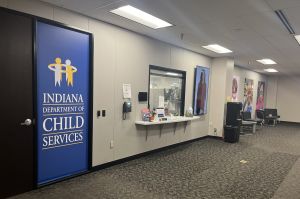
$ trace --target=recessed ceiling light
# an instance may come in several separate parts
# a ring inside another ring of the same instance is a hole
[[[154,16],[136,8],[132,6],[128,5],[126,5],[110,11],[111,12],[118,15],[131,20],[149,27],[155,29],[162,28],[166,27],[173,26],[173,25],[165,21]]]
[[[278,71],[277,70],[272,68],[267,68],[269,69],[264,69],[264,71],[271,73],[277,73]]]
[[[217,44],[210,44],[212,45],[202,46],[202,47],[217,53],[223,54],[224,53],[232,53],[232,51],[224,47]]]
[[[260,60],[256,60],[256,61],[261,63],[265,65],[269,65],[278,64],[276,62],[270,59],[262,59]]]
[[[300,35],[294,35],[294,36],[300,46]]]

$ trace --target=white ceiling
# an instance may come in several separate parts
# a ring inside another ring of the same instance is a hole
[[[126,28],[145,35],[213,57],[218,57],[219,55],[204,49],[200,46],[216,43],[226,47],[235,52],[227,55],[234,57],[235,64],[261,73],[267,67],[254,60],[265,58],[271,58],[279,64],[271,67],[278,69],[281,75],[300,74],[300,47],[296,41],[287,31],[274,12],[273,10],[282,9],[291,23],[296,33],[300,34],[300,0],[83,0],[41,0],[61,7]],[[109,11],[123,5],[131,5],[176,25],[172,27],[154,30],[110,13]],[[180,37],[182,32],[184,36],[182,41]]]

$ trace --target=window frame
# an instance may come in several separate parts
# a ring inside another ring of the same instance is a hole
[[[153,65],[149,65],[148,82],[148,109],[150,109],[150,82],[151,70],[158,70],[166,72],[170,72],[182,74],[182,77],[172,77],[174,78],[178,78],[182,79],[182,83],[181,85],[182,87],[181,92],[182,102],[180,106],[180,116],[184,116],[185,104],[185,99],[186,81],[186,71],[169,68]],[[156,74],[156,76],[168,77],[173,78],[170,76]]]

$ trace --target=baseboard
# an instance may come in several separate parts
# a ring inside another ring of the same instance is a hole
[[[205,137],[208,138],[219,140],[223,140],[225,138],[217,136],[208,135],[208,136]]]
[[[143,157],[153,154],[163,151],[183,145],[187,144],[201,140],[208,138],[211,138],[220,140],[221,139],[222,141],[222,138],[213,136],[207,136],[209,135],[186,141],[175,144],[160,148],[149,151],[131,156],[117,160],[99,165],[91,168],[91,172],[97,171],[100,170],[113,166],[123,163],[133,160]]]
[[[284,121],[280,121],[279,125],[280,124],[288,125],[292,125],[299,126],[300,124],[300,122],[296,122]]]

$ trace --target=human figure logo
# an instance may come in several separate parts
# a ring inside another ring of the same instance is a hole
[[[71,65],[71,60],[69,59],[68,58],[63,65],[62,62],[61,58],[57,57],[55,60],[55,63],[51,64],[48,65],[48,68],[52,71],[54,71],[54,77],[55,85],[61,86],[61,85],[63,74],[65,74],[67,85],[68,86],[73,86],[73,74],[78,71],[76,67]]]

